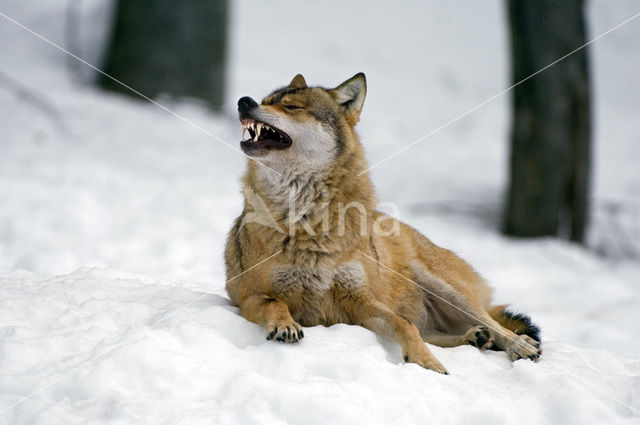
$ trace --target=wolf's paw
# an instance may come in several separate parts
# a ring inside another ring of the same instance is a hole
[[[481,350],[490,349],[494,344],[493,339],[490,334],[489,329],[485,326],[475,326],[467,331],[465,334],[466,341],[471,345]]]
[[[526,335],[519,335],[517,338],[509,340],[507,344],[506,351],[512,362],[519,359],[528,359],[536,362],[541,354],[541,343]]]
[[[403,356],[405,362],[414,363],[424,368],[443,374],[448,375],[448,373],[445,367],[428,351],[423,352],[411,355],[404,353]]]
[[[292,320],[288,322],[274,322],[267,325],[267,340],[274,340],[282,342],[293,343],[299,342],[304,336],[302,328],[299,324]]]

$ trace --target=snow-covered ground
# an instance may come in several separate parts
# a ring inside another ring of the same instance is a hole
[[[220,423],[288,423],[311,424],[344,423],[413,423],[536,424],[551,422],[566,424],[603,423],[626,423],[632,412],[608,396],[638,406],[640,361],[623,359],[605,350],[579,349],[556,339],[547,340],[543,360],[536,364],[524,360],[512,364],[502,352],[482,353],[470,346],[447,349],[433,347],[433,352],[446,364],[451,376],[442,376],[402,362],[400,349],[362,328],[344,325],[308,329],[303,343],[294,346],[264,341],[264,330],[240,317],[218,289],[210,293],[187,289],[181,283],[110,269],[81,268],[73,273],[41,281],[25,271],[0,276],[3,314],[15,324],[2,328],[2,390],[4,403],[14,403],[44,385],[52,384],[4,414],[5,423],[205,424],[216,418]]]
[[[0,16],[1,73],[38,92],[62,114],[65,129],[0,85],[0,424],[149,423],[443,423],[623,423],[640,420],[640,341],[635,327],[640,318],[640,174],[637,169],[640,140],[636,119],[640,114],[640,17],[596,42],[591,49],[595,92],[595,139],[594,216],[589,249],[551,239],[531,241],[511,240],[498,234],[507,163],[508,96],[497,99],[371,171],[381,200],[398,204],[401,218],[471,262],[496,288],[496,302],[508,302],[532,315],[543,328],[544,355],[538,364],[507,361],[504,353],[480,353],[472,347],[431,348],[452,374],[440,376],[402,362],[398,348],[360,327],[309,328],[301,345],[291,346],[265,342],[263,330],[239,317],[225,298],[222,253],[225,235],[241,205],[238,181],[246,160],[234,150],[151,104],[104,93],[78,81],[65,54]],[[367,74],[369,91],[359,130],[372,165],[509,86],[503,3],[499,1],[404,3],[335,0],[314,4],[241,1],[233,4],[227,113],[215,116],[196,103],[159,99],[164,105],[236,147],[240,135],[233,104],[240,95],[260,97],[301,71],[312,84],[334,85],[362,70]],[[64,2],[5,0],[0,12],[64,46]],[[108,0],[84,0],[81,4],[81,55],[93,64],[99,60],[109,6]],[[615,7],[602,0],[589,2],[592,37],[640,12],[636,1],[617,2]]]

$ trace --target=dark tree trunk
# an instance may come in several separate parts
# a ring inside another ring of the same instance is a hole
[[[119,0],[116,7],[115,24],[110,47],[104,68],[105,72],[145,95],[152,98],[160,94],[192,97],[204,100],[214,107],[222,107],[223,99],[227,22],[227,0]],[[101,76],[100,83],[104,88],[133,95],[131,91],[107,77]]]
[[[524,237],[551,236],[564,236],[574,241],[584,242],[587,221],[590,166],[590,100],[587,49],[582,49],[514,88],[511,142],[510,184],[505,222],[505,234]],[[511,37],[512,77],[514,83],[520,81],[584,44],[585,36],[584,0],[508,0],[509,20]]]

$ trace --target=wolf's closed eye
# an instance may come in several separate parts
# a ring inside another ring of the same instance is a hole
[[[302,109],[302,106],[293,104],[285,104],[284,107],[289,110],[295,110]]]

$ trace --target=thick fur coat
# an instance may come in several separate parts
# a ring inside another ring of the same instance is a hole
[[[242,141],[241,146],[250,159],[242,182],[246,199],[244,209],[229,234],[225,254],[228,294],[245,318],[266,327],[267,339],[285,342],[299,342],[304,336],[303,327],[343,323],[363,326],[401,344],[404,360],[441,373],[447,373],[445,368],[432,354],[424,342],[446,347],[469,344],[479,348],[504,350],[512,360],[523,358],[537,360],[541,352],[537,328],[524,315],[513,315],[502,306],[492,306],[490,286],[467,263],[450,251],[437,246],[413,228],[376,210],[376,199],[368,174],[363,149],[354,128],[359,119],[366,93],[365,74],[358,74],[335,88],[308,87],[303,77],[298,74],[289,85],[264,98],[260,104],[247,97],[239,100],[239,111],[244,133],[248,129],[250,138]]]

